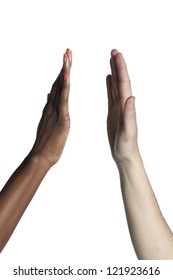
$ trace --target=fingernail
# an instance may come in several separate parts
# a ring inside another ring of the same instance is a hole
[[[67,69],[64,73],[64,80],[67,80],[69,73],[69,71]]]
[[[69,58],[71,52],[69,48],[66,50],[66,54]]]
[[[67,58],[67,54],[65,53],[63,57],[63,63],[65,63]]]

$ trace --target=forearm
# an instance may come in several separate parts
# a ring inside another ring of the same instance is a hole
[[[0,194],[0,250],[1,252],[14,230],[16,226],[35,193],[41,182],[44,177],[49,169],[49,166],[45,160],[41,158],[37,157],[27,157],[13,174],[8,181],[2,190]]]
[[[139,154],[131,160],[119,164],[118,169],[119,169],[121,186],[123,199],[127,218],[128,225],[133,245],[137,255],[138,259],[173,259],[173,235],[162,214],[160,210],[156,199],[145,171],[140,155]]]

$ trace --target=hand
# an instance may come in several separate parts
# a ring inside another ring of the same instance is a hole
[[[137,136],[136,111],[135,113],[135,99],[132,95],[130,81],[128,74],[126,65],[123,57],[121,53],[116,50],[112,50],[110,62],[112,75],[108,75],[106,79],[107,84],[108,100],[108,110],[107,125],[108,137],[113,158],[117,164],[125,160],[128,160],[133,157],[138,153]]]
[[[34,155],[38,156],[42,158],[47,162],[50,167],[56,163],[59,160],[64,148],[66,142],[70,127],[70,120],[68,108],[68,102],[70,87],[70,79],[69,75],[72,62],[72,56],[71,52],[68,48],[63,59],[63,66],[59,75],[55,81],[52,87],[51,91],[48,95],[47,102],[44,108],[40,122],[38,126],[36,140],[32,149],[29,155]]]

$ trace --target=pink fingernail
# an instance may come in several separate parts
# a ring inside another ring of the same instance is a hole
[[[69,48],[66,50],[66,54],[69,58],[71,52]]]

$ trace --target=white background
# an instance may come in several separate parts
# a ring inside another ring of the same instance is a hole
[[[110,153],[106,130],[107,98],[105,78],[110,72],[109,61],[111,48],[116,48],[124,54],[132,83],[133,94],[136,98],[140,150],[149,177],[163,214],[171,228],[173,228],[172,177],[173,135],[172,131],[173,107],[172,103],[173,87],[172,81],[173,45],[172,35],[173,31],[172,1],[142,1],[136,0],[76,1],[43,1],[7,1],[0,1],[0,183],[2,188],[12,173],[28,153],[34,142],[37,126],[50,88],[61,68],[63,55],[67,47],[73,50],[73,66],[71,72],[71,89],[69,102],[71,121],[71,129],[65,149],[59,162],[48,173],[1,255],[1,271],[7,279],[13,279],[11,270],[19,265],[24,267],[37,266],[47,267],[61,266],[105,267],[120,264],[138,264],[129,236],[121,195],[118,172]]]

